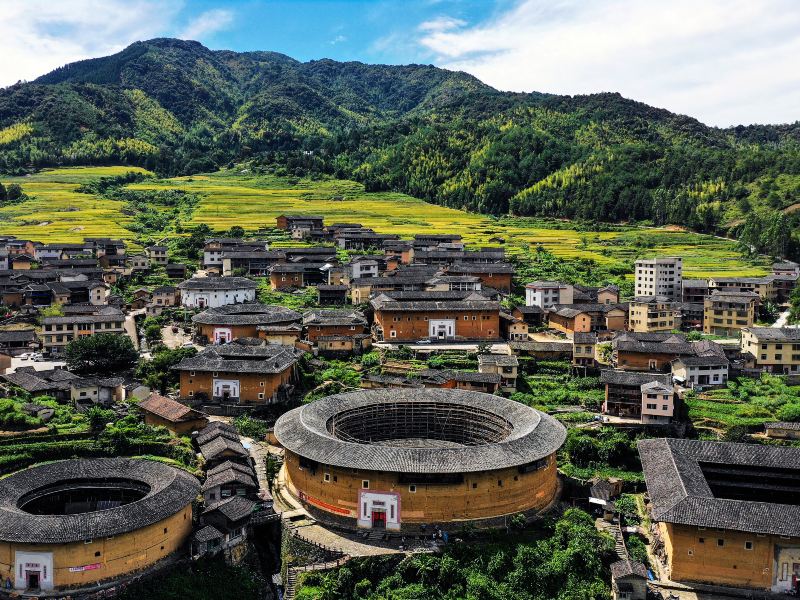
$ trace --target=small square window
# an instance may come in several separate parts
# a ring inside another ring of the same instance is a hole
[[[745,541],[744,546],[746,550],[752,550],[753,548],[753,542],[751,541]]]
[[[703,537],[701,537],[697,539],[700,544],[704,544],[704,540],[705,541]]]
[[[499,479],[497,483],[498,487],[502,487],[503,483],[503,482],[504,481],[500,480]]]
[[[472,488],[475,489],[477,488],[477,483],[473,482],[472,484]]]
[[[719,547],[723,547],[725,542],[724,539],[717,539],[717,544]]]
[[[323,478],[324,481],[326,482],[330,482],[331,478],[330,473],[324,473]]]
[[[369,481],[367,480],[362,480],[362,489],[369,489]]]
[[[409,485],[409,492],[412,493],[416,493],[417,487],[416,489],[416,485]]]
[[[94,555],[95,557],[99,557],[101,556],[101,552],[100,551],[96,551]]]

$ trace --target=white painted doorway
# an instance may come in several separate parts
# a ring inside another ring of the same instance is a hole
[[[362,528],[396,530],[400,530],[400,498],[398,493],[392,492],[373,492],[362,489],[359,493],[359,511],[358,526]]]
[[[223,400],[238,399],[240,394],[240,382],[236,380],[213,379],[214,398],[219,398]]]
[[[429,337],[435,339],[445,339],[454,337],[455,333],[455,319],[438,319],[429,321]]]

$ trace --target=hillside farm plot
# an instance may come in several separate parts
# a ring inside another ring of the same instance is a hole
[[[328,223],[337,221],[358,222],[381,233],[395,233],[407,239],[418,233],[460,233],[471,247],[504,245],[511,255],[540,244],[561,258],[588,258],[600,264],[630,272],[633,260],[640,256],[673,255],[683,256],[685,274],[689,277],[706,277],[716,273],[731,276],[757,276],[767,272],[766,260],[755,263],[742,259],[733,241],[671,228],[647,228],[627,226],[610,226],[608,231],[582,231],[570,222],[542,219],[486,216],[427,203],[404,194],[388,192],[370,193],[360,184],[353,181],[294,179],[263,176],[229,170],[215,173],[159,180],[155,179],[128,186],[133,189],[181,189],[199,194],[202,199],[194,211],[190,224],[206,224],[219,233],[238,225],[249,231],[273,227],[279,214],[321,214]],[[144,170],[133,167],[115,166],[111,167],[81,167],[46,170],[30,176],[4,179],[5,183],[19,182],[32,200],[0,208],[0,233],[49,242],[74,242],[86,237],[107,236],[133,241],[136,235],[126,228],[132,218],[123,212],[124,203],[75,192],[79,185],[93,179]]]
[[[122,213],[123,203],[76,192],[76,188],[81,184],[96,178],[119,175],[129,171],[146,172],[138,167],[79,167],[48,170],[25,177],[8,178],[1,180],[4,184],[19,183],[30,200],[0,208],[0,235],[10,235],[45,242],[78,242],[87,237],[112,237],[130,240],[134,235],[124,227],[131,219]]]
[[[743,260],[732,241],[679,230],[617,226],[603,232],[586,232],[571,228],[568,223],[537,219],[495,218],[436,205],[399,193],[368,193],[359,183],[339,180],[294,180],[224,171],[216,173],[134,184],[133,189],[178,188],[201,194],[203,198],[194,213],[192,223],[205,223],[215,230],[222,231],[238,225],[248,230],[273,227],[277,216],[284,214],[322,214],[328,223],[339,221],[360,223],[382,233],[396,233],[402,237],[411,237],[417,233],[460,233],[468,244],[475,246],[505,245],[510,255],[519,252],[522,248],[540,244],[558,256],[565,258],[590,258],[601,264],[627,267],[639,256],[678,255],[684,258],[685,274],[690,277],[705,277],[715,273],[730,276],[756,276],[767,272],[765,262],[754,264]]]

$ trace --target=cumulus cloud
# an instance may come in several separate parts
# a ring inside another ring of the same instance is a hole
[[[191,20],[181,33],[178,34],[178,38],[196,40],[212,34],[226,29],[231,26],[234,20],[234,15],[232,11],[225,9],[212,9],[202,13],[197,17]]]
[[[135,41],[161,36],[175,35],[184,5],[180,2],[169,0],[3,0],[0,24],[0,86],[7,86],[19,80],[30,80],[72,61],[111,54],[120,50]],[[230,25],[234,15],[228,10],[209,10],[199,15],[183,28],[183,37],[202,38]]]
[[[617,91],[625,96],[693,116],[711,125],[793,122],[800,119],[800,69],[796,68],[800,50],[800,3],[790,0],[703,0],[673,0],[669,2],[641,2],[637,0],[607,0],[601,3],[578,0],[523,0],[487,21],[467,26],[458,20],[444,17],[419,25],[419,43],[433,55],[440,66],[469,72],[499,89],[574,94]]]
[[[347,41],[348,40],[347,36],[340,34],[336,36],[331,40],[329,41],[330,45],[336,45]]]

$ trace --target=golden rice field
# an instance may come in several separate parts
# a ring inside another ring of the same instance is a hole
[[[143,169],[128,167],[80,167],[48,170],[30,176],[2,179],[2,183],[19,183],[31,199],[22,203],[0,208],[0,235],[12,235],[44,242],[77,242],[86,237],[98,237],[102,236],[132,238],[132,233],[123,227],[130,219],[122,214],[122,203],[103,199],[73,191],[81,184],[98,177],[119,175],[132,170],[144,172]]]
[[[206,223],[214,230],[223,231],[237,225],[251,231],[274,226],[276,216],[283,214],[321,214],[329,223],[338,221],[357,222],[383,233],[396,233],[403,237],[410,237],[417,233],[460,233],[470,245],[496,245],[504,243],[511,254],[531,245],[541,244],[558,256],[591,258],[605,265],[632,260],[638,256],[677,255],[684,257],[686,276],[700,277],[723,273],[729,275],[759,275],[766,272],[765,264],[754,265],[742,259],[731,241],[677,230],[625,227],[613,232],[582,232],[569,228],[569,224],[510,218],[499,219],[430,204],[400,193],[367,193],[359,183],[338,180],[318,181],[293,181],[232,171],[222,171],[217,173],[143,182],[130,186],[135,189],[159,189],[178,188],[200,194],[202,198],[193,215],[193,223]],[[87,167],[44,171],[29,177],[15,179],[34,200],[0,210],[0,234],[10,234],[48,241],[74,241],[86,236],[106,235],[132,239],[134,234],[123,228],[128,219],[122,213],[122,203],[99,199],[72,191],[78,184],[92,178],[120,174],[133,169],[128,167]]]

